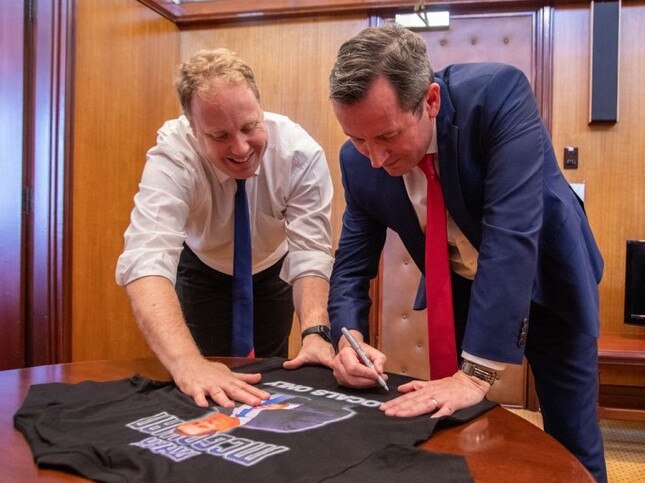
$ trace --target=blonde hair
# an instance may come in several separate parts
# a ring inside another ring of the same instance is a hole
[[[205,97],[215,86],[233,86],[245,83],[253,92],[256,98],[260,101],[260,96],[251,67],[234,52],[224,47],[212,50],[201,50],[195,53],[188,61],[181,64],[175,83],[180,103],[185,114],[190,118],[190,111],[191,101],[196,92]]]

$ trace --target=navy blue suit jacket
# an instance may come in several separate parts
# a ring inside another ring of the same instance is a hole
[[[447,209],[459,228],[479,252],[477,273],[471,289],[471,300],[462,348],[471,354],[502,362],[521,363],[523,355],[520,333],[533,301],[553,311],[567,321],[573,329],[598,336],[598,284],[602,274],[603,262],[580,202],[561,173],[547,132],[542,123],[529,82],[521,71],[509,65],[485,63],[453,65],[436,74],[436,81],[440,86],[441,104],[437,122],[438,159],[442,188]],[[331,280],[329,307],[334,341],[339,339],[341,325],[360,330],[368,337],[369,306],[369,280],[375,276],[388,227],[396,231],[420,270],[424,271],[424,236],[401,177],[393,177],[383,170],[372,168],[369,161],[348,141],[341,149],[340,160],[346,203],[342,231]]]

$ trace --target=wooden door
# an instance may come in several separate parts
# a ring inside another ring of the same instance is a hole
[[[22,246],[23,232],[22,211],[23,159],[22,141],[23,137],[23,81],[24,57],[23,52],[24,30],[24,9],[23,0],[5,0],[0,11],[0,168],[2,172],[0,179],[0,334],[0,370],[22,367],[25,361],[23,333],[23,305]]]
[[[524,72],[534,87],[542,84],[537,74],[544,71],[541,64],[542,54],[537,40],[543,16],[536,12],[507,13],[453,16],[448,30],[419,32],[427,44],[431,64],[435,72],[450,64],[463,62],[490,61],[503,62],[517,66]],[[377,307],[376,317],[375,343],[388,357],[387,370],[424,379],[429,377],[426,312],[411,310],[421,274],[395,232],[389,230],[382,259],[376,297],[380,302]],[[503,378],[492,389],[488,397],[501,403],[521,407],[527,407],[527,386],[528,376],[526,362],[522,366],[508,365]]]
[[[0,327],[0,369],[4,369],[66,361],[68,349],[64,282],[66,257],[64,233],[67,228],[66,179],[68,160],[67,125],[70,100],[67,94],[71,79],[67,68],[71,46],[72,0],[5,0],[0,11],[0,171]]]

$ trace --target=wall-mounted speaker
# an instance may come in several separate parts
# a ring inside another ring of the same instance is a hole
[[[603,1],[593,0],[591,4],[591,54],[590,77],[591,81],[590,96],[590,108],[589,123],[613,123],[618,121],[618,93],[619,81],[618,70],[619,64],[620,0],[614,1]]]
[[[626,248],[626,269],[625,292],[625,323],[630,324],[645,325],[645,240],[628,240]]]

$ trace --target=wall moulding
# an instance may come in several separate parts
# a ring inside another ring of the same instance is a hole
[[[297,2],[290,0],[137,0],[181,27],[200,24],[238,21],[259,20],[270,18],[316,15],[358,13],[376,10],[413,8],[415,4],[423,4],[427,10],[435,8],[454,10],[485,5],[488,8],[502,8],[506,9],[523,8],[538,8],[546,5],[553,6],[558,4],[589,3],[583,0],[473,0],[428,0],[424,2],[416,2],[412,0],[304,0]]]

